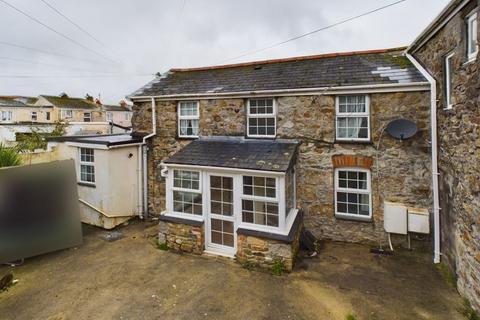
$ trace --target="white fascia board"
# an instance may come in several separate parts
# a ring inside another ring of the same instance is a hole
[[[107,150],[109,149],[106,145],[100,144],[82,143],[76,142],[65,142],[67,146],[75,147],[80,148],[89,148],[94,149]]]
[[[282,96],[320,95],[356,94],[365,93],[382,93],[397,92],[420,91],[429,91],[429,82],[416,82],[414,83],[402,83],[388,84],[334,87],[306,88],[295,89],[275,90],[249,91],[239,92],[211,93],[187,94],[162,95],[158,96],[139,96],[129,98],[133,101],[150,101],[152,98],[156,100],[189,100],[201,98],[202,99],[214,99],[231,97],[240,98]]]

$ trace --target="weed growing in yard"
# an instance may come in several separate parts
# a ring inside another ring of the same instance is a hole
[[[18,149],[16,148],[9,148],[0,143],[0,168],[3,167],[17,166],[21,164],[21,162]]]
[[[250,271],[254,270],[256,266],[253,262],[249,261],[246,261],[242,263],[242,267]]]
[[[357,320],[357,317],[354,315],[350,313],[346,316],[346,320]]]
[[[272,274],[279,276],[280,276],[284,273],[286,269],[283,260],[277,259],[278,260],[274,260],[274,263],[272,267]]]
[[[158,245],[157,243],[157,248],[160,250],[167,251],[169,248],[167,244],[165,243],[159,243]]]
[[[462,315],[464,315],[467,320],[480,320],[480,316],[472,307],[470,303],[467,299],[464,299],[464,305],[462,310],[461,311]]]
[[[438,269],[444,278],[447,282],[448,283],[454,287],[456,287],[456,285],[457,281],[456,276],[451,270],[445,263],[441,263],[436,265]]]

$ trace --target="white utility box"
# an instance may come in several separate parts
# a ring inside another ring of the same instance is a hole
[[[416,233],[429,234],[430,232],[429,218],[429,214],[428,210],[419,208],[411,208],[407,208],[408,214],[408,231]]]
[[[402,234],[407,235],[407,207],[400,203],[384,202],[384,228],[387,233]]]

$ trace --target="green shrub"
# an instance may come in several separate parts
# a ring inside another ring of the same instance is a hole
[[[158,249],[161,250],[165,251],[169,250],[169,248],[167,244],[165,243],[159,243],[157,246]]]
[[[284,263],[283,260],[279,259],[275,259],[277,260],[274,260],[274,263],[272,267],[272,274],[279,276],[283,274],[285,272],[286,268]]]
[[[470,303],[467,299],[464,299],[464,305],[462,310],[461,311],[462,315],[464,315],[467,320],[480,320],[480,316],[472,307]]]
[[[17,166],[21,164],[21,160],[19,154],[19,152],[17,148],[9,148],[0,143],[0,168],[2,167],[6,167]]]
[[[350,313],[350,315],[349,313],[346,317],[346,320],[357,320],[357,317],[354,315]]]

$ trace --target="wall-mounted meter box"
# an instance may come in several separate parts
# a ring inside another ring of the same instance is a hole
[[[388,202],[384,202],[384,228],[387,233],[402,234],[407,235],[407,208],[404,204],[398,203]]]
[[[408,214],[408,231],[416,233],[428,234],[430,233],[429,214],[428,210],[419,208],[411,208],[407,208]]]

